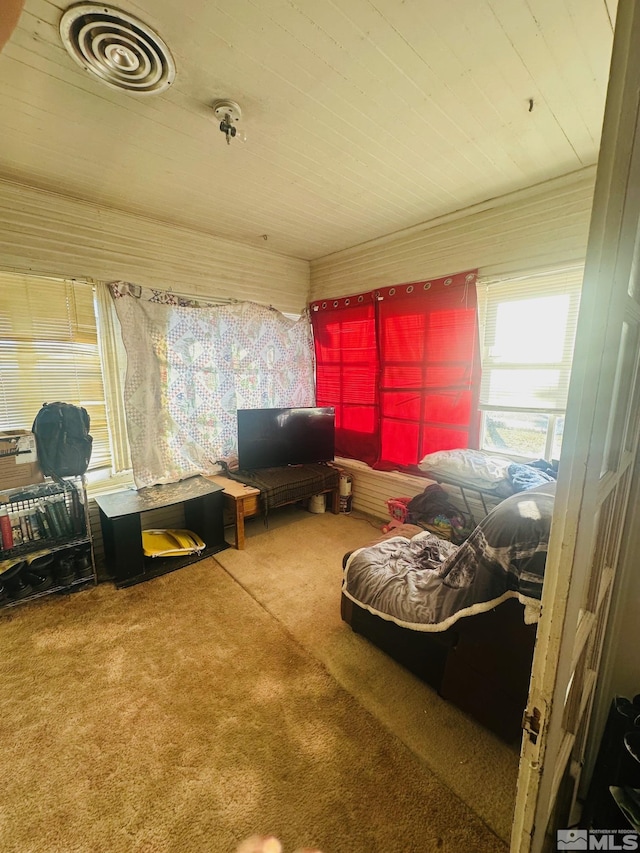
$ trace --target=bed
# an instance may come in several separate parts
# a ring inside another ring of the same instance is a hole
[[[345,555],[342,592],[342,617],[352,627],[435,688],[441,694],[509,742],[519,737],[522,714],[526,701],[555,492],[555,481],[550,479],[540,485],[518,492],[501,501],[485,516],[461,545],[454,544],[416,526],[395,529],[378,541]]]

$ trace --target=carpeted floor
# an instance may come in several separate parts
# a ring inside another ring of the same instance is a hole
[[[6,853],[232,853],[240,839],[257,832],[281,836],[287,853],[302,845],[317,846],[327,853],[477,853],[506,851],[506,847],[478,815],[430,770],[424,760],[335,678],[286,623],[268,612],[270,602],[255,600],[212,558],[124,591],[107,584],[70,596],[50,597],[3,612],[0,618],[1,672],[0,757],[0,849]],[[276,569],[279,539],[290,540],[300,522],[306,539],[316,536],[329,520],[353,527],[354,519],[311,516],[251,538],[246,552],[223,552],[221,561],[253,555]],[[297,620],[319,624],[291,589],[288,601],[299,603]]]
[[[381,535],[368,519],[357,515],[311,514],[294,506],[273,512],[267,529],[259,517],[246,521],[247,543],[245,551],[230,549],[217,555],[218,560],[292,635],[303,647],[326,666],[334,678],[410,748],[436,775],[506,842],[510,837],[519,759],[516,747],[509,746],[446,701],[341,621],[339,601],[343,554]]]

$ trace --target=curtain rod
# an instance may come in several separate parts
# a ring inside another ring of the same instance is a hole
[[[216,304],[236,304],[240,301],[234,298],[193,294],[189,294],[169,288],[155,287],[147,285],[142,285],[127,281],[121,280],[113,280],[105,283],[109,288],[113,285],[127,285],[131,290],[131,295],[140,297],[143,291],[165,293],[183,300],[197,303]]]

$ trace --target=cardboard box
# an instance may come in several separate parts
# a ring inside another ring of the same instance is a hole
[[[22,430],[14,430],[10,431],[0,432],[0,489],[5,490],[16,488],[42,482],[44,477],[37,461],[37,455],[35,437],[30,431]]]

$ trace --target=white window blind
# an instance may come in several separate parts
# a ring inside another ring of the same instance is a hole
[[[478,282],[478,292],[482,345],[482,374],[479,407],[484,410],[559,413],[565,412],[575,337],[583,271],[582,265],[555,271],[530,274],[499,280],[484,279]]]
[[[30,429],[36,414],[44,402],[61,401],[85,406],[92,422],[90,430],[94,440],[90,470],[111,464],[104,391],[97,337],[93,289],[91,284],[0,272],[0,430]]]

